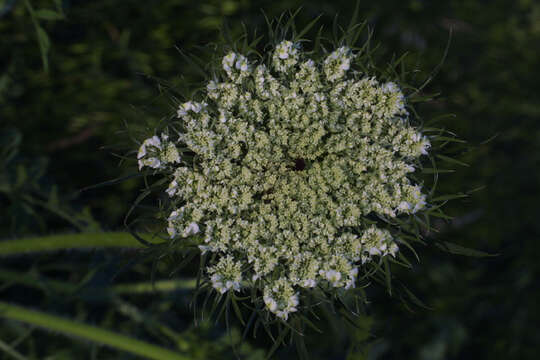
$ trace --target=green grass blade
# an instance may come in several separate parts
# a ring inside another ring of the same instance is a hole
[[[453,254],[466,256],[471,257],[491,257],[498,256],[498,254],[492,254],[474,249],[469,248],[453,243],[445,241],[437,242],[436,246],[442,250]]]
[[[57,235],[42,237],[35,237],[7,240],[0,241],[0,256],[17,255],[29,253],[51,251],[55,251],[67,249],[104,248],[142,248],[145,246],[127,232],[105,232],[103,233],[85,233]],[[145,239],[154,243],[158,243],[155,240]]]
[[[11,358],[18,360],[28,360],[28,358],[23,356],[23,355],[16,351],[13,347],[6,343],[1,340],[0,341],[0,350],[11,356]]]
[[[0,317],[7,319],[16,320],[54,332],[59,332],[70,337],[77,337],[89,341],[109,346],[116,349],[126,351],[146,358],[160,360],[164,359],[177,360],[188,360],[188,358],[180,354],[167,349],[107,330],[75,321],[37,311],[31,310],[4,302],[0,302]]]
[[[446,156],[438,154],[436,157],[444,161],[455,164],[468,167],[471,166],[468,164],[453,158]]]

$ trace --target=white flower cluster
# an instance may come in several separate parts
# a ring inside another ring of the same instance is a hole
[[[184,237],[188,237],[188,236],[197,234],[199,231],[199,227],[197,223],[193,222],[190,223],[185,226],[182,225],[186,224],[182,221],[183,215],[183,208],[172,211],[168,218],[169,227],[168,225],[167,229],[168,233],[171,238],[174,238],[178,236]]]
[[[285,72],[292,68],[293,66],[297,64],[299,55],[298,45],[290,41],[283,41],[277,45],[273,55],[273,65],[278,72]]]
[[[145,166],[156,169],[163,169],[167,164],[180,163],[181,158],[177,149],[174,143],[169,141],[167,134],[161,134],[161,137],[155,136],[145,140],[139,149],[137,157],[138,161],[139,169]]]
[[[289,313],[297,311],[296,307],[299,303],[298,296],[290,282],[285,278],[280,278],[272,283],[272,286],[268,286],[264,288],[264,292],[263,299],[265,304],[269,310],[284,320],[287,320]]]
[[[342,78],[348,70],[349,70],[352,58],[351,50],[345,47],[340,47],[326,58],[324,62],[324,70],[326,77],[328,81],[333,82],[337,80]]]
[[[262,288],[267,309],[284,320],[298,308],[300,290],[318,286],[349,289],[354,286],[360,267],[378,257],[397,255],[398,247],[389,230],[379,228],[366,218],[371,214],[389,218],[417,212],[426,206],[426,198],[418,185],[411,182],[407,175],[415,170],[414,166],[430,146],[429,140],[409,124],[404,95],[394,82],[383,83],[352,70],[354,55],[350,49],[342,46],[319,62],[306,58],[297,45],[288,40],[277,45],[270,58],[271,69],[263,64],[250,63],[245,56],[232,52],[222,59],[223,77],[207,83],[207,97],[200,102],[190,101],[179,106],[178,114],[181,130],[176,141],[196,155],[193,163],[181,163],[167,139],[154,137],[145,141],[138,156],[143,166],[158,168],[164,164],[180,164],[170,168],[173,176],[167,192],[176,206],[169,218],[168,232],[171,237],[185,237],[197,234],[201,250],[218,254],[217,262],[207,268],[213,288],[221,293],[238,290],[243,286]]]
[[[234,256],[228,255],[221,258],[215,266],[209,267],[208,272],[212,274],[210,279],[214,288],[223,294],[224,293],[231,289],[235,290],[239,290],[242,279],[242,263],[234,260]]]
[[[234,80],[237,83],[241,82],[249,73],[250,67],[247,59],[245,56],[231,52],[223,58],[222,63],[223,68],[226,72],[230,79]]]

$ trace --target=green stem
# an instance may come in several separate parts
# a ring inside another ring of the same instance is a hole
[[[0,241],[0,256],[15,255],[35,252],[50,251],[54,251],[66,249],[95,248],[142,248],[145,246],[127,232],[106,232],[104,233],[85,233],[69,234],[17,239]],[[157,242],[146,237],[145,240],[155,243]]]
[[[186,357],[170,350],[110,331],[82,323],[37,311],[27,309],[16,305],[0,302],[0,316],[7,319],[16,320],[52,331],[62,333],[68,336],[75,336],[90,341],[105,345],[151,359],[162,360],[162,359],[175,360],[189,360]]]

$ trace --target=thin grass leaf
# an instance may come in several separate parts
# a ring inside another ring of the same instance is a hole
[[[262,54],[259,53],[255,51],[256,46],[259,44],[259,43],[264,37],[265,36],[261,35],[257,37],[256,38],[256,34],[255,37],[252,41],[253,42],[249,43],[249,48],[258,55],[262,58]]]
[[[437,136],[430,137],[430,140],[433,142],[441,141],[448,142],[452,142],[464,144],[468,143],[464,140],[458,139],[454,137],[445,136],[441,136],[437,135]]]
[[[66,211],[58,206],[58,203],[55,203],[53,198],[51,203],[48,201],[44,201],[32,195],[23,195],[22,199],[30,204],[38,206],[54,214],[68,222],[80,231],[84,231],[87,224],[82,222],[75,216],[73,214]]]
[[[0,317],[6,319],[19,321],[39,327],[49,331],[61,333],[70,337],[74,337],[101,344],[120,350],[151,359],[160,360],[164,359],[177,360],[188,360],[188,358],[176,352],[145,342],[132,338],[107,330],[57,316],[48,314],[38,311],[31,310],[15,305],[3,302],[0,302]]]
[[[339,315],[341,315],[344,320],[355,328],[355,329],[362,330],[362,327],[355,322],[354,319],[350,318],[348,313],[342,309],[339,311]]]
[[[301,360],[309,360],[310,358],[304,339],[302,336],[296,336],[295,341],[297,352]]]
[[[452,38],[453,31],[450,27],[448,40],[445,48],[441,60],[437,65],[432,71],[428,77],[424,82],[411,96],[413,96],[423,90],[431,81],[438,73],[442,67],[447,57],[451,42]]]
[[[433,184],[428,194],[430,198],[432,198],[436,191],[438,185],[439,177],[439,172],[435,171],[433,174]],[[432,165],[432,168],[436,170],[438,169],[435,159],[433,156],[430,156],[429,158]]]
[[[486,185],[481,185],[483,186],[480,186],[471,190],[467,191],[468,196],[469,195],[475,192],[481,191],[485,189],[486,187]]]
[[[439,204],[438,205],[429,207],[429,208],[426,212],[427,215],[429,215],[439,209],[443,207],[448,201],[449,200],[445,201],[444,201]]]
[[[124,225],[129,228],[127,220],[131,214],[141,201],[145,199],[147,196],[151,194],[154,188],[158,188],[162,185],[166,183],[168,179],[164,178],[156,182],[151,186],[150,186],[146,183],[147,179],[146,176],[144,177],[145,181],[146,189],[137,197],[126,214],[124,218]]]
[[[204,299],[201,308],[201,319],[204,320],[204,311],[206,308],[209,300],[214,291],[214,289],[210,287],[209,286]],[[211,319],[211,314],[209,314],[208,319]]]
[[[15,348],[4,342],[0,339],[0,350],[4,352],[13,358],[17,360],[29,360],[29,359],[21,354],[17,351],[16,352]]]
[[[48,36],[44,29],[40,26],[36,24],[36,31],[38,42],[40,49],[42,61],[45,73],[46,72],[48,72],[49,65],[48,60],[48,55],[50,48],[50,41]]]
[[[480,145],[485,145],[489,143],[495,139],[501,134],[499,133],[497,133],[492,136],[488,138],[488,139],[481,142],[480,141]]]
[[[418,95],[416,92],[414,95],[412,94],[407,97],[407,99],[410,103],[414,103],[425,102],[432,100],[441,94],[439,93],[435,93],[423,95]]]
[[[264,10],[261,7],[261,11],[265,20],[266,25],[268,33],[268,37],[271,44],[274,44],[275,40],[275,35],[272,24],[272,21],[270,21]]]
[[[323,334],[323,331],[316,326],[309,318],[301,314],[297,315],[300,317],[302,321],[315,331],[321,334]]]
[[[451,242],[443,241],[438,241],[435,245],[442,250],[453,254],[466,256],[473,257],[491,257],[498,256],[498,254],[491,254],[481,251],[465,247]]]
[[[468,167],[471,166],[468,164],[453,158],[444,155],[438,154],[437,153],[436,157],[444,161],[455,164]]]
[[[352,40],[351,36],[354,36],[353,32],[354,28],[358,25],[358,19],[360,7],[360,0],[356,0],[355,7],[351,16],[348,27],[346,32],[348,36],[348,44],[353,46],[354,42]]]
[[[237,317],[243,326],[245,326],[246,325],[243,318],[240,308],[238,306],[237,301],[235,298],[234,293],[231,297],[231,301],[233,306],[233,309]]]
[[[29,326],[14,340],[10,342],[10,346],[16,348],[26,340],[30,338],[36,329],[35,327],[31,326]]]
[[[338,47],[339,46],[338,37],[338,31],[339,27],[338,20],[338,14],[337,12],[334,16],[332,23],[332,33],[334,45],[334,47]]]
[[[444,214],[442,211],[439,210],[432,212],[428,215],[440,218],[447,220],[453,220],[454,218],[454,217]]]
[[[289,13],[289,18],[282,28],[281,28],[283,31],[283,36],[286,37],[291,28],[294,26],[295,19],[299,13],[302,9],[301,5],[294,13]]]
[[[275,352],[281,345],[283,341],[291,329],[287,327],[285,328],[280,330],[279,336],[277,338],[274,342],[273,346],[270,349],[266,357],[265,356],[265,360],[269,360],[271,357]]]
[[[320,15],[319,15],[307,25],[295,36],[294,41],[299,41],[302,37],[304,35],[318,22],[322,15],[321,13]]]
[[[355,45],[358,41],[363,32],[365,27],[367,26],[367,22],[361,22],[363,23],[356,24],[351,30],[351,34],[347,40],[350,48],[356,48]]]
[[[294,338],[295,346],[296,344],[297,353],[300,357],[301,360],[308,360],[310,359],[305,343],[305,336],[300,334],[298,333],[304,333],[303,332],[303,323],[301,318],[296,318],[295,321],[297,324],[297,326],[302,330],[297,333],[295,333]]]
[[[432,202],[445,201],[463,198],[470,196],[466,194],[449,194],[447,195],[442,195],[431,199]]]
[[[203,79],[206,79],[207,75],[207,73],[202,65],[196,61],[197,58],[192,54],[188,54],[183,51],[180,47],[176,46],[175,47],[176,49],[188,64],[192,66],[196,73],[200,74]]]
[[[390,266],[387,258],[385,257],[383,258],[384,268],[384,273],[387,289],[390,296],[392,296],[391,274],[390,270]]]
[[[411,291],[402,283],[400,283],[401,286],[405,291],[407,295],[416,305],[429,310],[433,310],[434,309],[428,306],[423,302]]]
[[[79,194],[85,191],[97,189],[103,187],[114,185],[130,179],[140,177],[145,175],[141,173],[133,173],[128,175],[109,180],[85,187],[77,191],[76,194]]]
[[[427,168],[423,168],[421,171],[421,173],[425,174],[429,174],[448,173],[452,173],[456,171],[457,170],[449,169],[445,169]]]
[[[219,311],[215,317],[216,324],[218,322],[225,309],[227,299],[226,295],[225,298],[222,294],[218,294],[214,299],[214,302],[210,311],[209,316],[210,320],[222,302],[223,297],[224,299],[222,306],[221,306]]]
[[[404,238],[409,240],[413,242],[417,242],[425,246],[427,243],[421,238],[423,238],[421,235],[417,234],[412,235],[414,234],[401,233],[399,236],[400,238]]]
[[[394,257],[390,257],[388,258],[389,260],[388,261],[404,267],[410,269],[414,268],[412,266],[412,265],[403,254],[399,253],[398,252],[399,261],[398,259]]]
[[[276,340],[273,335],[269,328],[267,323],[264,320],[261,314],[259,314],[259,316],[256,321],[255,324],[253,331],[253,338],[256,338],[256,334],[258,329],[260,325],[262,325],[264,330],[269,338],[274,342],[276,341]]]
[[[177,265],[174,268],[170,273],[169,276],[173,276],[186,266],[191,263],[191,262],[198,254],[198,252],[193,251],[188,255]]]
[[[250,329],[252,325],[253,325],[257,315],[257,312],[253,310],[249,318],[246,326],[244,326],[244,329],[242,335],[242,340],[245,340]]]

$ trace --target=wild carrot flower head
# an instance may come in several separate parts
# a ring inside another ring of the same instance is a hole
[[[410,178],[420,160],[430,149],[430,140],[409,122],[406,99],[399,85],[355,70],[355,51],[343,45],[319,59],[311,59],[295,41],[285,40],[278,43],[265,59],[257,60],[233,51],[224,54],[219,74],[206,84],[204,96],[179,104],[177,113],[178,133],[151,137],[143,142],[138,155],[139,166],[162,170],[171,176],[167,192],[173,206],[168,219],[168,233],[171,238],[194,240],[203,253],[215,254],[205,272],[210,285],[221,294],[252,288],[260,289],[266,310],[285,321],[302,306],[301,293],[318,287],[337,291],[355,288],[358,277],[370,263],[385,257],[397,257],[399,245],[392,229],[373,219],[390,219],[419,212],[427,206],[421,186]],[[184,161],[176,147],[186,148],[194,161]]]

